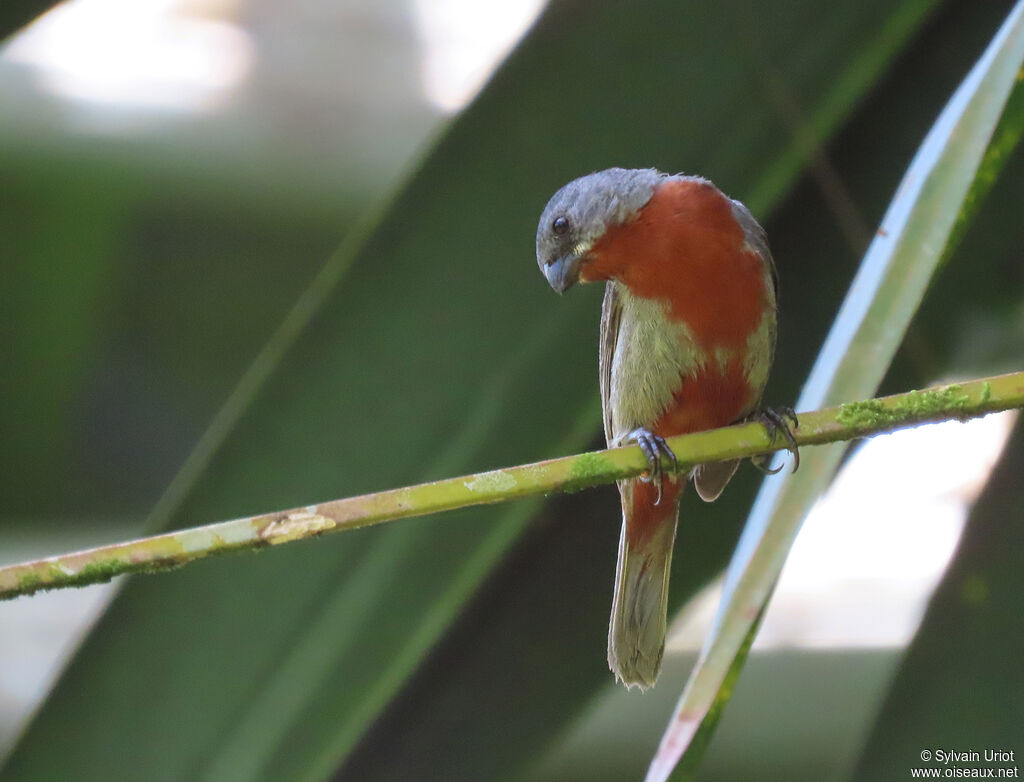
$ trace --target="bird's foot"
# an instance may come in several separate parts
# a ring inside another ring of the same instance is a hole
[[[654,505],[660,504],[665,469],[663,459],[670,461],[672,474],[676,472],[677,466],[676,456],[664,439],[645,428],[641,427],[629,433],[626,440],[634,442],[639,446],[647,459],[649,467],[646,476],[642,476],[641,480],[654,483],[657,488],[657,495]]]
[[[750,416],[750,420],[760,421],[765,427],[771,444],[774,445],[780,433],[787,441],[787,449],[792,454],[794,459],[792,472],[796,472],[799,467],[800,461],[799,449],[792,430],[799,427],[797,415],[791,407],[782,406],[774,408],[762,408]],[[774,469],[766,467],[772,457],[768,453],[751,459],[753,465],[766,474],[776,474],[782,469],[781,465]]]

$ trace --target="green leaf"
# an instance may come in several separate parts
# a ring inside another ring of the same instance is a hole
[[[4,3],[0,13],[0,43],[36,18],[52,8],[57,3],[52,0],[10,0]]]
[[[4,514],[38,515],[62,511],[54,495],[53,476],[64,474],[74,432],[71,407],[81,393],[91,363],[100,352],[119,269],[113,254],[125,222],[126,193],[114,187],[98,197],[96,189],[63,177],[59,183],[45,176],[22,177],[7,171],[3,181],[20,196],[0,212],[0,236],[4,241],[5,284],[0,287],[0,329],[12,333],[3,353],[4,379],[0,386],[0,424],[8,447],[0,450],[0,473],[19,476],[4,489]]]
[[[798,409],[811,409],[873,393],[881,381],[939,263],[962,208],[978,178],[978,171],[1010,93],[1015,89],[1024,55],[1024,3],[1017,5],[974,68],[951,99],[916,154],[868,252],[798,402]],[[829,480],[842,456],[842,447],[816,449],[796,476],[766,482],[755,504],[729,570],[719,616],[651,764],[647,779],[688,778],[694,773],[730,688],[722,685],[732,679],[756,630],[756,622],[769,598],[804,515]]]
[[[337,776],[337,780],[445,779],[614,780],[641,778],[691,664],[688,654],[665,669],[654,692],[616,692],[604,658],[610,590],[620,520],[617,495],[612,490],[581,493],[554,501],[481,589],[455,626],[375,724]],[[898,61],[829,144],[829,160],[866,216],[881,215],[904,167],[939,110],[998,26],[1009,6],[964,4],[935,18],[908,43]],[[782,302],[779,352],[766,398],[772,403],[794,400],[856,268],[860,253],[851,252],[815,182],[806,176],[766,223],[781,272]],[[723,497],[708,506],[691,493],[684,497],[680,535],[673,560],[670,598],[674,610],[725,567],[756,490],[757,470],[744,466]],[[975,250],[976,227],[966,247],[973,275],[1006,295],[1017,288],[1006,253]],[[935,331],[917,335],[925,345],[948,333],[950,320],[978,305],[974,296],[961,296],[943,307],[944,318]],[[937,374],[920,371],[903,357],[898,385],[888,380],[889,390],[920,386]],[[850,756],[816,745],[816,755],[844,765]],[[741,724],[756,724],[761,714],[737,713],[734,705],[728,717]],[[987,235],[1001,235],[1011,253],[1016,245],[1014,232],[999,234],[998,223]],[[1007,211],[1017,203],[1015,192],[999,194]],[[732,730],[730,746],[746,746],[750,740]],[[978,216],[992,217],[993,197]],[[739,691],[760,687],[743,679]],[[794,730],[801,731],[800,715],[793,714]],[[860,741],[857,735],[844,738],[851,746]],[[819,728],[835,722],[806,721]],[[865,705],[877,695],[863,692]]]
[[[793,140],[776,104],[764,97],[760,63],[733,34],[739,12],[661,2],[638,8],[621,4],[555,5],[471,109],[459,119],[396,200],[335,258],[271,345],[184,476],[161,509],[177,526],[553,455],[578,448],[598,427],[594,360],[599,290],[583,291],[559,301],[545,288],[533,262],[532,237],[540,207],[555,188],[579,172],[618,163],[705,172],[731,193],[765,209],[796,176],[810,152]],[[360,739],[429,651],[524,524],[534,507],[474,511],[250,557],[206,563],[184,572],[129,583],[72,665],[12,758],[8,771],[48,777],[247,778],[322,778]],[[806,108],[816,137],[834,130],[933,8],[934,2],[883,3],[879,0],[836,10],[809,1],[782,7],[754,31]],[[601,630],[596,644],[577,650],[561,669],[540,652],[525,670],[589,684],[604,669]],[[711,560],[684,583],[691,590],[714,569]],[[533,735],[516,747],[518,763],[527,762]],[[580,552],[552,551],[551,555],[576,560]],[[611,573],[601,575],[605,600]]]
[[[1019,608],[1024,590],[1024,572],[1018,558],[1024,539],[1024,527],[1016,522],[1023,499],[1020,477],[1024,468],[1024,427],[1019,420],[1000,462],[970,514],[965,532],[952,563],[932,599],[920,628],[906,655],[859,761],[856,779],[885,780],[908,779],[910,769],[958,766],[964,769],[1014,769],[1020,766],[1021,711],[1020,694],[1024,689],[1024,672],[1017,652],[1024,643],[1024,627]],[[922,752],[939,750],[959,752],[997,750],[1016,753],[1012,761],[1005,757],[945,765],[934,756],[923,762]]]

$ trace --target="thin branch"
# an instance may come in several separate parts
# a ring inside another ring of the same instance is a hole
[[[201,558],[241,550],[252,550],[338,531],[355,529],[398,519],[557,491],[574,491],[642,474],[648,465],[639,447],[628,446],[470,475],[177,531],[132,541],[0,568],[0,600],[39,591],[101,582],[126,573],[168,570]],[[846,440],[887,432],[924,422],[978,417],[990,412],[1024,407],[1024,371],[1011,374],[849,404],[799,415],[800,425],[794,432],[798,445],[803,446]],[[669,444],[677,456],[680,471],[705,462],[748,457],[785,448],[782,437],[772,444],[762,423],[750,423],[670,438]]]

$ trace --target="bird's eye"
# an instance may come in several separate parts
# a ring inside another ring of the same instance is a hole
[[[564,235],[569,229],[570,225],[568,219],[564,216],[555,217],[551,227],[553,232],[557,235]]]

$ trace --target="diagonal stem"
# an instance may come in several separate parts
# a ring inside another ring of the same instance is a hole
[[[102,582],[121,574],[166,570],[213,555],[259,548],[409,517],[557,491],[574,491],[642,474],[648,463],[639,447],[628,446],[506,468],[202,526],[0,568],[0,600],[39,591]],[[955,418],[964,420],[997,411],[1024,407],[1024,371],[1005,375],[847,404],[799,415],[800,426],[793,431],[798,445],[806,446],[858,438],[891,431],[920,423]],[[772,443],[762,423],[749,423],[669,438],[681,471],[705,462],[749,457],[787,448],[785,440]]]

